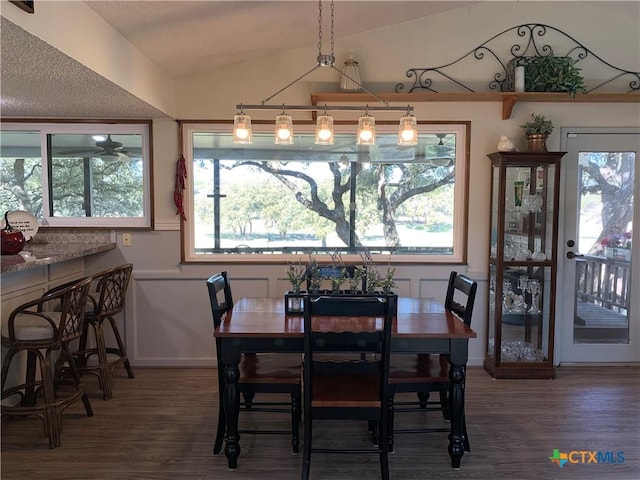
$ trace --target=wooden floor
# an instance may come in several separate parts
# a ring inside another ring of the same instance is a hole
[[[494,380],[480,368],[469,368],[466,392],[468,429],[472,450],[463,457],[461,470],[453,471],[449,462],[446,433],[405,434],[396,436],[396,451],[390,458],[391,479],[433,479],[524,480],[533,479],[630,480],[640,478],[640,367],[560,367],[556,380]],[[87,376],[85,382],[90,393],[95,416],[87,419],[78,403],[68,409],[63,420],[62,447],[50,450],[38,419],[12,418],[2,422],[1,480],[190,480],[194,479],[283,480],[300,478],[301,456],[290,453],[288,436],[243,435],[238,470],[227,470],[225,457],[211,455],[217,415],[216,371],[211,369],[136,369],[135,380],[127,379],[123,369],[117,372],[112,400],[103,401],[93,377]],[[366,480],[379,478],[377,457],[314,454],[311,467],[312,479],[351,479]],[[581,451],[624,452],[624,463],[567,464],[561,469],[548,459],[555,448],[562,452]],[[354,442],[367,442],[366,429],[359,423],[338,425],[340,433]],[[288,428],[288,417],[276,415],[273,421],[264,420],[265,414],[258,414],[260,426]],[[326,426],[315,432],[314,444],[323,441],[338,442],[336,432]],[[405,414],[398,418],[405,425],[424,421],[425,414]],[[431,424],[444,424],[438,412],[426,413]],[[250,413],[242,413],[240,422],[255,423]]]

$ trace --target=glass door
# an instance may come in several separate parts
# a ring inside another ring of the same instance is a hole
[[[557,362],[627,362],[640,360],[638,294],[640,286],[632,264],[638,264],[637,243],[633,236],[633,224],[639,213],[636,204],[638,185],[636,174],[639,165],[640,135],[639,131],[615,133],[580,132],[580,129],[565,129],[562,134],[563,150],[567,151],[562,168],[564,191],[561,207],[561,226],[559,238],[559,282],[557,302],[558,313],[557,322]]]

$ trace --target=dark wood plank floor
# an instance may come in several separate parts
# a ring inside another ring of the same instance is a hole
[[[470,368],[467,383],[467,419],[472,451],[464,456],[461,470],[453,471],[448,461],[446,432],[397,436],[396,451],[390,458],[391,479],[559,479],[630,480],[640,478],[640,367],[560,367],[556,380],[494,380],[480,368]],[[65,413],[61,448],[49,450],[38,419],[12,418],[2,422],[1,480],[118,480],[267,479],[286,480],[299,478],[302,457],[291,455],[288,436],[243,435],[239,470],[227,470],[225,457],[211,455],[217,415],[216,371],[211,369],[152,369],[136,368],[136,379],[127,379],[123,371],[117,371],[113,399],[104,402],[92,376],[85,377],[95,413],[93,418],[85,417],[81,405],[73,405]],[[377,458],[373,456],[332,456],[317,454],[312,457],[312,479],[350,479],[365,480],[378,478]],[[554,449],[566,452],[577,450],[624,452],[624,463],[566,464],[562,469],[548,460]],[[342,442],[341,436],[353,442],[366,442],[368,438],[361,423],[339,425],[339,433],[326,426],[315,432],[317,441]],[[243,414],[240,421],[268,428],[287,428],[288,416],[251,417]],[[406,425],[424,421],[424,414],[403,414],[399,421]],[[438,413],[427,413],[431,424],[444,424]]]

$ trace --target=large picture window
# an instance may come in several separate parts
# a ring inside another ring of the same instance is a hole
[[[150,122],[132,124],[50,124],[2,123],[0,134],[1,157],[0,170],[1,185],[0,196],[1,211],[22,210],[32,213],[43,225],[56,226],[110,227],[152,227],[151,186]]]
[[[461,124],[419,124],[419,145],[408,147],[397,146],[397,125],[377,125],[375,146],[357,146],[352,126],[337,127],[334,145],[315,145],[313,125],[296,126],[296,139],[293,145],[274,145],[272,126],[254,126],[252,145],[233,145],[230,124],[183,124],[185,150],[187,159],[188,191],[186,197],[185,260],[253,260],[260,254],[260,261],[290,261],[307,255],[340,254],[343,258],[364,253],[393,255],[395,261],[465,262],[466,212],[469,125]]]

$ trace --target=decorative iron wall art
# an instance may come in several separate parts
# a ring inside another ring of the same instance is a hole
[[[435,93],[439,93],[439,85],[467,92],[478,92],[469,81],[463,81],[460,74],[469,70],[467,64],[471,62],[489,62],[488,68],[494,72],[488,84],[488,91],[514,91],[514,66],[519,65],[528,65],[533,57],[552,56],[570,57],[583,74],[586,83],[584,93],[597,91],[605,94],[604,90],[631,93],[640,91],[640,72],[619,68],[606,61],[571,36],[552,26],[536,23],[530,23],[512,27],[492,37],[454,61],[437,67],[419,67],[411,68],[406,71],[406,76],[414,82],[398,83],[395,88],[396,93],[426,90]],[[557,42],[556,51],[550,44],[551,40]]]

